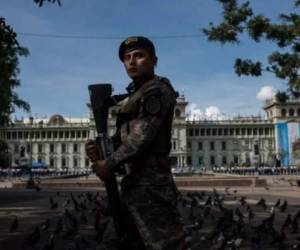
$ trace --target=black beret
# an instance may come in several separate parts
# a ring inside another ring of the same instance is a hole
[[[119,57],[122,62],[123,62],[123,59],[124,55],[126,52],[141,48],[150,48],[155,56],[155,48],[153,44],[148,38],[141,36],[135,36],[133,37],[129,37],[122,42],[119,48]]]

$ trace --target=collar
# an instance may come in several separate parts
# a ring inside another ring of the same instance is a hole
[[[135,92],[146,82],[153,79],[156,79],[157,77],[155,74],[154,77],[151,79],[144,80],[138,81],[133,81],[130,83],[129,84],[126,88],[126,89],[129,94],[133,94]]]

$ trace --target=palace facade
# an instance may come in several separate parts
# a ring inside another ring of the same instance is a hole
[[[228,120],[210,120],[188,121],[186,111],[187,102],[183,96],[179,96],[177,100],[174,116],[172,134],[172,145],[170,154],[172,165],[181,167],[192,166],[197,167],[204,166],[208,168],[216,166],[233,166],[268,165],[272,166],[280,164],[286,166],[300,164],[300,128],[299,124],[300,118],[300,100],[291,100],[281,103],[274,99],[267,101],[263,108],[266,113],[266,118],[256,117],[238,117]],[[0,129],[0,137],[8,142],[9,148],[8,153],[9,165],[14,166],[25,165],[31,162],[44,164],[55,170],[67,169],[74,170],[87,168],[90,164],[85,154],[85,140],[96,137],[95,125],[91,112],[90,117],[82,119],[68,118],[56,114],[47,119],[35,118],[14,121],[12,125]],[[118,106],[111,108],[108,121],[109,135],[113,134]]]

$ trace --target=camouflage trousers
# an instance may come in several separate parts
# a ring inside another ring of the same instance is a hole
[[[131,249],[142,250],[184,250],[184,235],[177,208],[177,195],[173,185],[141,185],[133,186],[129,186],[122,186],[122,201],[124,208],[124,216],[127,227],[127,231],[131,243],[133,243]]]

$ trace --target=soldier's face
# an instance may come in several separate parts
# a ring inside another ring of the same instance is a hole
[[[124,54],[123,62],[127,73],[130,78],[134,80],[137,80],[149,77],[153,75],[154,73],[154,68],[156,64],[157,60],[156,57],[152,56],[147,49],[143,48],[142,48],[131,51],[130,51]]]

